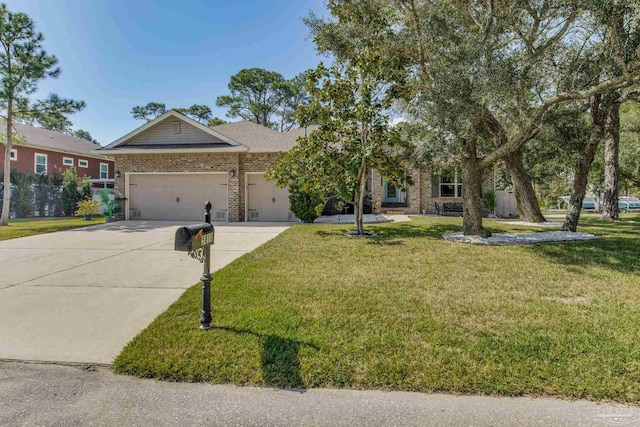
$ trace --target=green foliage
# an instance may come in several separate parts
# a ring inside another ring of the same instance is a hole
[[[131,113],[134,119],[143,120],[148,122],[167,112],[165,103],[154,102],[150,102],[144,106],[134,106],[131,111]]]
[[[38,212],[38,216],[44,216],[46,209],[49,204],[51,198],[50,194],[51,190],[51,186],[49,184],[49,177],[45,174],[40,174],[35,176],[34,182],[34,186],[35,206]]]
[[[320,125],[306,137],[300,138],[297,145],[287,152],[281,154],[277,164],[268,171],[268,176],[280,186],[301,186],[324,200],[334,196],[354,205],[356,228],[358,234],[362,233],[362,217],[367,176],[370,169],[375,169],[393,183],[404,189],[412,182],[408,172],[408,158],[413,148],[412,144],[402,139],[400,132],[389,126],[389,117],[383,112],[390,107],[390,100],[385,90],[383,71],[378,56],[364,56],[355,65],[345,66],[335,65],[329,68],[321,64],[314,70],[309,70],[306,74],[311,101],[308,105],[299,107],[297,115],[303,125],[315,123]]]
[[[32,174],[16,172],[12,173],[12,179],[14,186],[11,204],[16,213],[16,217],[24,217],[33,215],[34,208],[33,201],[34,196],[32,186],[35,177]]]
[[[496,194],[494,190],[492,189],[488,189],[490,190],[484,190],[483,193],[483,203],[484,207],[488,210],[490,214],[494,214],[495,213],[496,203]]]
[[[217,117],[214,117],[209,120],[208,119],[207,125],[208,127],[212,127],[220,125],[227,123],[226,121]]]
[[[78,203],[79,202],[86,198],[91,198],[91,185],[89,177],[79,178],[75,167],[68,167],[62,175],[61,207],[63,214],[67,216],[73,215]]]
[[[281,131],[292,130],[298,123],[294,114],[298,106],[306,103],[307,99],[305,88],[304,75],[297,76],[290,80],[286,79],[279,73],[259,68],[242,69],[231,77],[229,84],[230,95],[218,96],[216,106],[227,107],[229,110],[226,116],[234,118],[238,117]]]
[[[5,119],[10,129],[15,119],[34,123],[58,130],[67,130],[71,124],[65,115],[82,109],[85,105],[83,101],[75,101],[61,98],[53,93],[43,100],[32,102],[28,97],[38,89],[38,82],[47,77],[55,78],[59,76],[60,70],[57,66],[57,58],[46,53],[42,47],[44,36],[36,31],[34,22],[25,13],[14,13],[8,10],[6,4],[0,4],[0,44],[3,48],[0,57],[0,103],[6,114]],[[4,191],[3,196],[3,206],[0,225],[8,225],[8,208],[10,204],[10,191]],[[13,141],[13,131],[8,131],[7,136],[7,149],[11,148]],[[10,171],[4,169],[4,187],[8,186]]]
[[[153,101],[143,106],[134,106],[131,111],[131,113],[134,119],[144,120],[148,122],[158,117],[167,112],[166,104]],[[207,126],[212,126],[216,124],[221,124],[214,121],[215,124],[209,124],[213,121],[211,108],[205,105],[195,104],[187,108],[174,108],[174,110],[202,124],[207,124]]]
[[[74,137],[98,144],[98,143],[91,135],[88,131],[81,129],[77,129],[79,130],[75,130],[72,134]]]
[[[34,103],[21,106],[16,113],[16,118],[20,121],[47,129],[64,133],[71,133],[72,122],[67,117],[67,115],[83,110],[86,105],[84,101],[79,101],[68,99],[64,99],[55,94],[51,94],[46,99],[35,101]]]
[[[86,197],[77,203],[77,209],[74,213],[75,216],[84,216],[89,217],[100,214],[100,203],[96,201],[90,199]]]
[[[57,217],[62,216],[62,208],[61,197],[63,182],[63,176],[59,170],[55,170],[50,176],[50,211],[51,215]]]
[[[104,188],[100,193],[101,204],[104,208],[104,213],[106,217],[112,218],[119,210],[119,206],[117,200],[110,198],[110,194],[108,189]]]
[[[192,119],[197,121],[202,124],[206,124],[211,120],[212,116],[212,112],[209,106],[203,105],[199,105],[195,104],[187,108],[178,108],[175,110],[181,113]]]
[[[290,210],[304,223],[312,223],[321,215],[324,203],[319,194],[311,189],[296,185],[294,185],[289,187]]]
[[[635,0],[607,1],[544,1],[474,2],[442,0],[333,0],[327,3],[331,18],[319,18],[312,15],[306,19],[320,52],[332,54],[340,61],[352,61],[368,51],[386,58],[391,91],[412,122],[420,123],[428,136],[419,145],[428,151],[424,157],[453,152],[468,160],[463,162],[465,175],[481,178],[476,169],[488,170],[496,162],[518,153],[538,130],[545,115],[559,106],[619,88],[637,84],[640,79],[638,48],[640,44],[640,11]],[[469,212],[476,211],[481,201],[479,195],[468,193],[465,202]]]

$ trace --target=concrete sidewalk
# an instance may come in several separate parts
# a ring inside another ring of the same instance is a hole
[[[0,358],[26,360],[102,363],[111,363],[123,346],[190,287],[197,283],[202,273],[202,265],[185,253],[174,251],[174,235],[178,226],[185,223],[154,221],[125,221],[9,240],[0,242],[0,348]],[[212,271],[217,270],[276,236],[290,225],[286,223],[235,223],[231,224],[216,224],[216,241],[212,249]]]
[[[631,426],[640,424],[640,408],[580,401],[571,402],[551,399],[510,398],[393,392],[315,389],[295,391],[219,385],[159,382],[115,375],[103,368],[86,368],[50,365],[0,362],[0,426],[56,425],[61,426],[92,425],[119,426],[187,426],[196,425],[219,426],[279,426],[284,425],[307,426],[569,426]]]

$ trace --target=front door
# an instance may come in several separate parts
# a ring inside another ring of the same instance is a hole
[[[384,183],[383,188],[383,203],[400,203],[400,190],[393,184],[388,182],[386,178],[384,178],[383,183]]]

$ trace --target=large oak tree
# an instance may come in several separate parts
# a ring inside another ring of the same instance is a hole
[[[624,19],[633,25],[640,11],[632,0],[618,2],[558,0],[485,0],[481,1],[443,0],[330,0],[328,4],[332,19],[320,19],[312,16],[307,20],[320,50],[334,54],[337,58],[349,58],[361,51],[361,45],[374,45],[387,55],[403,59],[406,76],[397,89],[398,96],[404,98],[410,114],[439,130],[447,144],[456,144],[462,160],[463,180],[465,185],[463,230],[465,234],[487,235],[482,226],[481,205],[481,182],[483,173],[499,161],[519,166],[521,149],[538,133],[546,113],[564,103],[587,99],[599,94],[637,84],[640,80],[640,70],[634,61],[617,54],[619,74],[587,81],[575,78],[592,58],[593,51],[615,50],[619,44],[612,35],[616,25],[605,17],[611,7],[633,7]],[[524,196],[534,194],[530,182],[518,167],[510,169],[517,191]],[[538,209],[534,196],[532,201],[522,197],[521,204],[524,209]],[[383,22],[389,31],[381,31],[370,22]]]

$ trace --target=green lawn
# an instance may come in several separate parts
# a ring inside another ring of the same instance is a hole
[[[416,218],[410,223],[387,224],[367,227],[380,235],[377,239],[344,238],[345,225],[298,225],[215,274],[212,286],[214,329],[205,333],[198,329],[200,286],[194,286],[127,346],[114,363],[117,372],[174,381],[204,381],[250,385],[375,389],[507,395],[549,395],[640,403],[640,222],[640,217],[625,217],[626,222],[611,224],[589,218],[582,222],[582,230],[603,236],[603,240],[575,243],[498,247],[474,246],[447,242],[440,239],[441,233],[460,229],[460,219]],[[492,231],[530,229],[486,221]],[[198,276],[200,265],[194,261],[193,274]]]
[[[83,218],[75,218],[37,218],[15,219],[10,220],[9,226],[0,227],[0,241],[5,240],[22,237],[59,231],[105,223],[104,217],[98,217],[86,222]]]

